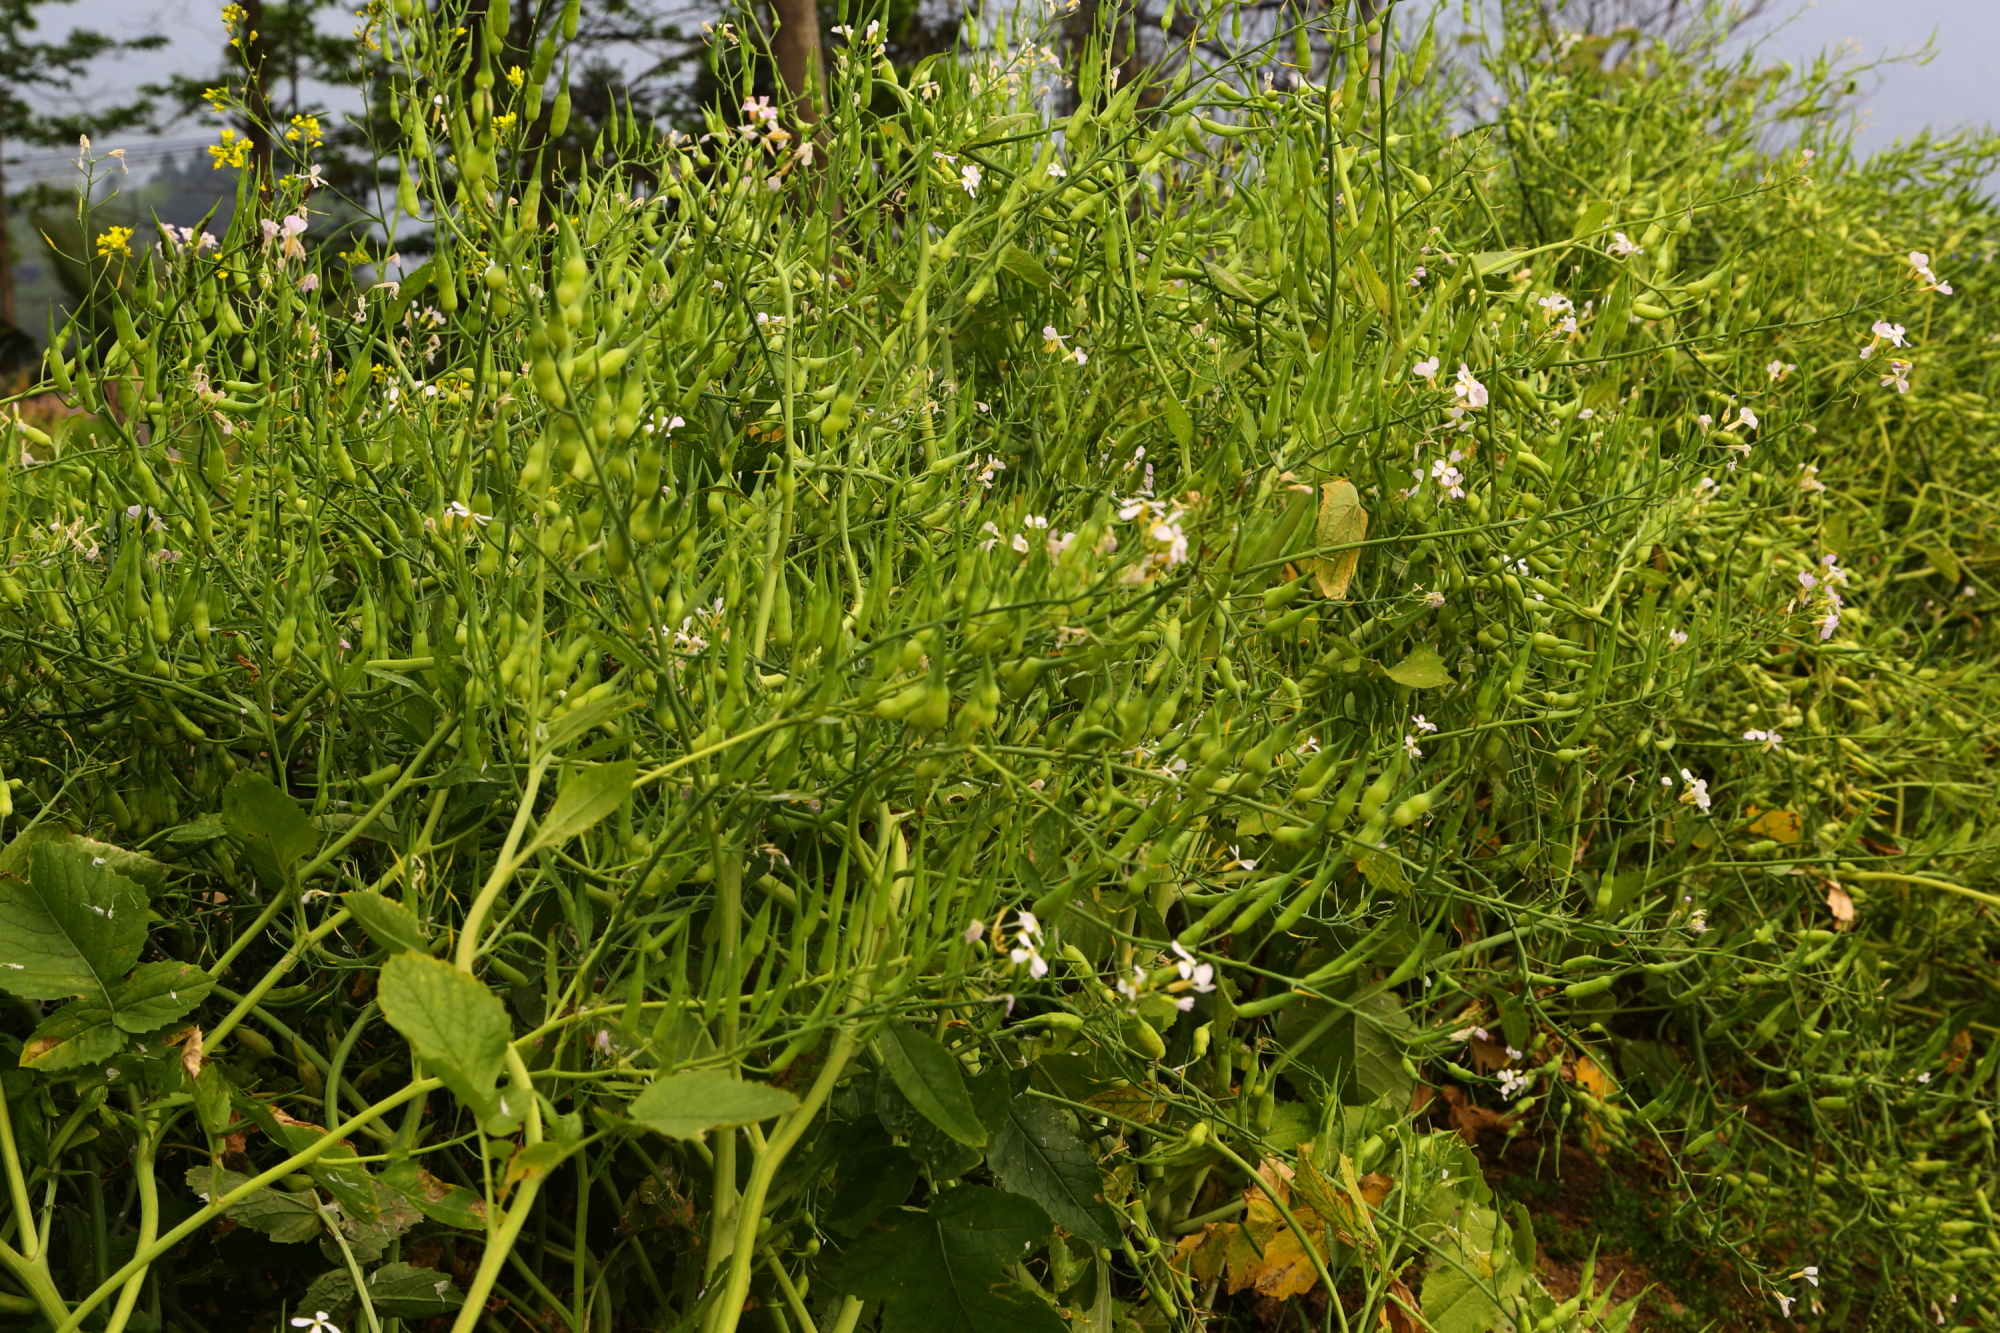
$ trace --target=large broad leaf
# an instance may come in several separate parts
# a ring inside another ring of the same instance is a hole
[[[378,997],[384,1016],[408,1041],[429,1068],[469,1107],[484,1116],[496,1105],[495,1086],[502,1068],[511,1031],[504,1004],[478,979],[445,961],[405,951],[390,958],[381,973]]]
[[[1056,1110],[1025,1097],[1013,1098],[1008,1116],[988,1152],[989,1163],[1002,1186],[1035,1202],[1063,1229],[1099,1247],[1114,1247],[1120,1238],[1116,1213],[1105,1199],[1103,1179],[1091,1152]]]
[[[630,759],[611,763],[595,765],[578,774],[565,784],[547,815],[541,822],[528,850],[557,846],[579,835],[617,810],[628,798],[637,774],[637,764]]]
[[[188,1014],[204,1000],[214,984],[214,979],[203,969],[182,962],[167,960],[142,965],[113,991],[114,1022],[127,1032],[144,1033],[164,1026]]]
[[[21,1052],[20,1066],[53,1073],[103,1062],[124,1047],[125,1035],[115,1024],[111,1010],[92,1000],[78,1000],[60,1008],[37,1025]]]
[[[378,945],[392,952],[405,951],[428,953],[428,940],[422,925],[408,908],[373,891],[359,890],[342,894],[342,903]]]
[[[955,1179],[980,1163],[982,1150],[961,1143],[936,1126],[910,1103],[893,1079],[885,1075],[875,1081],[875,1108],[882,1125],[908,1142],[910,1151],[924,1166],[933,1180]],[[995,1067],[965,1080],[978,1119],[991,1136],[1006,1123],[1009,1103],[1008,1069]]]
[[[889,1023],[878,1046],[885,1068],[911,1106],[951,1138],[970,1147],[985,1147],[987,1134],[977,1115],[958,1063],[940,1043],[899,1022]]]
[[[267,778],[248,770],[234,776],[224,789],[222,801],[223,819],[243,846],[259,876],[272,884],[282,883],[297,862],[320,846],[321,834],[293,800]]]
[[[886,1300],[882,1333],[1061,1333],[1065,1324],[1045,1302],[1006,1279],[1004,1265],[1023,1259],[1049,1236],[1049,1218],[1032,1200],[1000,1190],[964,1184],[939,1195],[927,1210],[896,1209],[877,1221],[848,1248],[841,1272],[841,1287],[857,1297]]]
[[[170,867],[148,856],[47,825],[41,825],[25,832],[0,850],[0,874],[27,878],[33,848],[53,843],[74,848],[84,853],[95,863],[100,861],[113,872],[130,880],[149,893],[164,886]]]
[[[1353,1034],[1355,1087],[1362,1101],[1382,1101],[1397,1107],[1406,1107],[1415,1085],[1404,1065],[1406,1045],[1417,1035],[1415,1026],[1393,996],[1379,995],[1362,1002],[1355,1010]]]
[[[262,1188],[226,1209],[225,1215],[240,1224],[265,1233],[273,1240],[282,1243],[300,1243],[320,1234],[324,1221],[313,1194]],[[206,1202],[212,1202],[249,1181],[252,1177],[219,1167],[200,1166],[190,1169],[185,1176],[187,1184]]]
[[[29,853],[25,876],[0,875],[0,987],[26,999],[57,999],[81,996],[109,1011],[113,1006],[112,992],[120,977],[130,970],[146,937],[147,900],[141,888],[77,842],[49,840],[37,843]]]
[[[710,1129],[755,1123],[785,1113],[797,1107],[796,1097],[782,1090],[737,1079],[719,1071],[690,1071],[657,1080],[631,1102],[627,1114],[634,1120],[669,1137],[694,1140]]]
[[[1430,1259],[1421,1291],[1422,1314],[1432,1333],[1483,1333],[1511,1325],[1504,1312],[1527,1280],[1528,1270],[1514,1260],[1509,1231],[1491,1208],[1474,1205],[1460,1209],[1457,1224],[1438,1244]]]

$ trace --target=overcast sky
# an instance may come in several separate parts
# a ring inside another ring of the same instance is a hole
[[[2000,0],[1774,0],[1772,20],[1758,25],[1769,57],[1797,62],[1844,43],[1868,57],[1913,55],[1932,43],[1928,64],[1897,63],[1868,76],[1861,105],[1863,146],[1877,146],[1929,126],[2000,125],[2000,75],[1995,74],[1993,52],[2000,49]],[[171,39],[169,48],[105,61],[78,100],[87,106],[93,98],[117,100],[137,85],[176,71],[199,76],[215,71],[221,36],[218,0],[88,0],[79,4],[43,6],[44,28],[52,36],[78,22],[126,38],[155,32]],[[209,131],[189,122],[169,132],[164,143],[131,146],[134,165],[168,151],[177,157],[209,139]],[[44,163],[32,159],[8,172],[17,181],[39,174]],[[47,169],[61,170],[59,155],[48,155]],[[338,11],[330,11],[328,24],[343,22]]]

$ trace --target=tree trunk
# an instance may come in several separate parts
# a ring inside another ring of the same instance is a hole
[[[261,32],[264,16],[264,0],[240,0],[245,13],[241,26],[243,44],[241,49],[246,71],[246,99],[249,123],[246,133],[251,143],[252,166],[261,185],[267,188],[271,179],[272,141],[271,111],[266,63],[266,46]]]
[[[821,117],[819,99],[823,96],[826,84],[815,0],[772,0],[772,10],[777,23],[774,48],[783,87],[783,99],[800,128],[800,137],[805,139]]]

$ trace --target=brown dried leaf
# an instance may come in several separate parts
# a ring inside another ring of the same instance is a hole
[[[195,1079],[199,1074],[203,1059],[203,1034],[201,1029],[198,1026],[191,1028],[181,1044],[180,1064],[189,1079]]]
[[[1851,928],[1856,916],[1856,908],[1851,898],[1839,884],[1829,881],[1827,885],[1826,903],[1835,920],[1837,930],[1845,930]]]
[[[1233,1234],[1241,1229],[1234,1223],[1205,1225],[1202,1231],[1182,1238],[1177,1244],[1172,1264],[1178,1269],[1189,1274],[1199,1283],[1208,1283],[1224,1270]]]
[[[1468,1102],[1460,1088],[1446,1084],[1438,1090],[1448,1106],[1451,1123],[1468,1145],[1477,1146],[1482,1136],[1488,1132],[1497,1130],[1504,1134],[1515,1123],[1513,1117]]]
[[[1365,539],[1369,517],[1353,484],[1344,478],[1322,483],[1320,505],[1315,534],[1315,544],[1320,547],[1357,543]],[[1357,568],[1361,550],[1354,548],[1315,558],[1315,579],[1321,595],[1333,599],[1345,599]]]
[[[1381,1314],[1381,1326],[1391,1333],[1426,1333],[1426,1327],[1417,1313],[1419,1306],[1418,1298],[1399,1277],[1389,1284]]]

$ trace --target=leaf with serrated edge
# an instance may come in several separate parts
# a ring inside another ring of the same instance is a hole
[[[612,763],[594,765],[573,777],[563,788],[546,816],[539,825],[529,851],[562,844],[584,832],[617,810],[628,798],[637,774],[637,764],[630,759]]]
[[[848,1248],[841,1272],[842,1289],[863,1298],[886,1300],[883,1333],[1061,1333],[1063,1322],[1046,1303],[1008,1281],[1004,1266],[1023,1259],[1049,1236],[1049,1217],[1029,1199],[1000,1190],[966,1184],[936,1197],[928,1210],[897,1209],[877,1221]]]
[[[230,829],[250,851],[270,857],[271,868],[281,875],[320,845],[321,834],[294,801],[263,775],[247,770],[233,777],[223,791],[223,816]]]
[[[494,1088],[503,1064],[511,1030],[504,1005],[480,980],[444,961],[408,951],[392,956],[381,970],[378,999],[385,1018],[405,1037],[430,1069],[467,1105],[483,1115],[494,1100]]]
[[[124,1045],[124,1035],[113,1022],[111,1012],[93,1001],[81,1000],[64,1006],[43,1020],[35,1029],[21,1051],[19,1062],[22,1066],[52,1073],[99,1063],[116,1054]]]
[[[1120,1238],[1116,1214],[1105,1199],[1102,1175],[1091,1153],[1057,1111],[1021,1096],[1015,1098],[988,1154],[989,1163],[1002,1186],[1034,1201],[1068,1232],[1099,1247],[1114,1247]]]
[[[421,1319],[452,1311],[464,1304],[464,1293],[454,1286],[446,1275],[434,1269],[422,1268],[399,1262],[385,1265],[368,1275],[367,1284],[371,1301],[378,1313],[403,1319]]]
[[[917,1110],[950,1137],[970,1147],[984,1147],[987,1140],[986,1128],[980,1123],[958,1063],[941,1044],[900,1022],[889,1023],[878,1045],[886,1068],[900,1091]]]
[[[1451,685],[1454,681],[1437,651],[1428,645],[1421,645],[1410,651],[1397,665],[1384,669],[1384,675],[1394,682],[1413,688],[1439,688]]]
[[[165,960],[142,965],[113,991],[115,1021],[120,1028],[133,1033],[147,1032],[173,1022],[189,1013],[205,999],[215,982],[203,969],[179,961]]]
[[[81,996],[109,1010],[117,980],[131,969],[145,940],[147,900],[139,886],[100,862],[84,848],[65,841],[47,840],[34,845],[25,877],[0,876],[0,987],[24,999],[64,999]]]
[[[428,952],[428,940],[421,924],[410,910],[400,903],[369,890],[358,890],[342,894],[342,902],[376,944],[393,952],[401,951]]]
[[[755,1123],[794,1110],[798,1100],[788,1092],[765,1085],[741,1080],[717,1071],[691,1071],[660,1078],[639,1094],[628,1107],[627,1116],[655,1131],[673,1138],[694,1139],[713,1128]]]
[[[225,1210],[225,1215],[240,1224],[265,1233],[274,1241],[282,1243],[300,1243],[320,1234],[324,1220],[311,1193],[282,1191],[262,1187]],[[248,1182],[251,1176],[217,1167],[199,1166],[186,1171],[186,1183],[205,1201],[212,1202]]]

